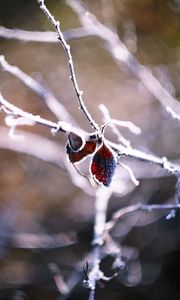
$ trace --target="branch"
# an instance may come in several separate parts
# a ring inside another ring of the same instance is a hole
[[[120,132],[112,121],[112,119],[109,112],[107,108],[104,104],[100,104],[99,107],[99,108],[103,114],[104,118],[104,122],[108,124],[117,138],[118,142],[122,144],[127,147],[131,147],[130,141],[125,138]],[[125,122],[121,121],[120,120],[121,124],[126,125],[123,127],[126,127],[131,131],[139,134],[141,132],[140,128],[139,128],[131,122]]]
[[[62,119],[72,123],[76,124],[73,118],[59,101],[58,101],[50,90],[46,88],[31,77],[21,70],[16,66],[11,65],[6,61],[4,56],[2,54],[0,57],[0,65],[3,71],[5,71],[13,75],[20,80],[29,88],[32,90],[43,99],[48,107],[54,114],[58,119]]]
[[[61,116],[63,120],[64,118],[70,122],[72,122],[72,118],[65,109],[58,101],[53,95],[50,91],[45,88],[35,80],[23,72],[18,68],[9,64],[5,60],[3,56],[0,56],[0,63],[3,69],[4,70],[12,74],[18,78],[26,84],[30,88],[43,98],[48,106],[57,116]],[[150,154],[146,154],[146,153],[130,147],[126,147],[108,142],[109,144],[114,150],[119,152],[119,154],[132,157],[149,162],[151,162],[159,165],[165,169],[173,174],[179,174],[180,166],[171,163],[165,158],[160,158]],[[58,129],[58,124],[49,121],[41,118],[39,116],[35,116],[35,118],[30,114],[24,113],[22,114],[32,120],[55,129]],[[101,24],[104,31],[104,26],[95,19],[95,24],[92,28],[94,35]],[[69,131],[69,125],[63,123],[63,130],[68,129]],[[105,27],[111,34],[110,37],[116,33],[110,31],[109,29]],[[90,25],[94,20],[90,14]],[[18,113],[21,114],[22,110],[20,111],[18,108]],[[90,30],[89,26],[87,30]],[[89,17],[86,19],[89,20]],[[94,28],[95,25],[95,30]],[[11,112],[13,115],[12,111]],[[72,131],[72,126],[71,129]]]
[[[169,93],[164,89],[160,83],[152,74],[148,69],[141,65],[138,61],[128,50],[125,46],[119,39],[117,35],[109,29],[100,23],[93,15],[89,13],[86,17],[88,21],[85,22],[84,19],[80,18],[85,28],[79,28],[68,30],[63,33],[65,41],[68,41],[74,39],[88,37],[93,36],[97,36],[106,41],[107,45],[107,49],[111,54],[115,60],[120,62],[126,65],[131,73],[135,75],[139,80],[141,80],[146,87],[161,103],[166,109],[168,113],[170,113],[172,117],[179,120],[179,114],[175,113],[173,109],[177,109],[180,114],[180,109],[177,100]],[[56,43],[58,42],[56,33],[52,32],[38,32],[28,31],[17,29],[11,29],[0,27],[0,37],[11,39],[16,39],[24,41],[37,42],[45,42]],[[122,54],[114,53],[115,52],[112,48],[113,44],[113,36],[116,40],[117,46],[116,52],[122,52]],[[73,7],[74,0],[67,2],[77,12],[77,8]],[[107,39],[105,32],[107,29],[110,34],[111,39]],[[92,24],[98,27],[96,28],[92,27],[88,24],[89,19]],[[99,33],[99,24],[103,31]],[[91,19],[93,16],[95,19]],[[153,87],[154,83],[156,85]]]
[[[56,131],[69,132],[71,131],[76,133],[80,135],[85,133],[84,131],[72,126],[68,123],[61,121],[57,123],[48,120],[40,117],[41,116],[35,116],[20,109],[17,106],[13,105],[3,98],[1,94],[0,95],[0,101],[1,109],[7,114],[17,117],[22,117],[33,122],[46,126]],[[180,166],[172,163],[168,161],[165,157],[161,158],[141,151],[133,148],[128,148],[121,145],[118,145],[107,140],[106,139],[107,144],[113,149],[120,155],[130,156],[131,157],[149,162],[159,165],[169,172],[174,175],[179,176],[180,170]]]
[[[180,209],[180,205],[179,203],[171,204],[146,204],[144,205],[140,203],[136,203],[138,204],[127,206],[129,207],[122,208],[114,213],[110,221],[107,222],[105,226],[105,231],[111,231],[119,221],[120,220],[122,216],[126,215],[132,212],[139,211],[137,210],[143,211],[150,212],[154,210],[173,210]]]
[[[60,121],[56,123],[48,120],[39,116],[40,115],[34,115],[23,110],[12,104],[5,99],[3,97],[0,92],[0,105],[1,111],[5,112],[6,114],[11,116],[18,117],[17,120],[17,127],[19,124],[18,122],[18,118],[23,118],[28,120],[33,123],[31,125],[34,123],[35,123],[48,127],[52,130],[53,133],[60,131],[67,133],[71,131],[76,133],[77,134],[82,135],[85,133],[84,131],[80,129],[75,127],[68,123],[63,121]],[[28,125],[27,124],[22,122],[23,123],[19,125]],[[13,126],[16,126],[15,121],[14,120]]]
[[[68,286],[65,282],[63,276],[62,276],[59,268],[57,264],[53,263],[48,263],[49,270],[50,270],[55,283],[57,288],[61,295],[65,295],[63,296],[69,295],[70,291],[69,287]]]
[[[57,35],[55,32],[47,31],[29,31],[18,29],[11,29],[3,27],[0,27],[0,37],[6,39],[13,39],[25,42],[31,42],[50,43],[57,43],[60,41],[57,39]],[[84,28],[80,27],[81,28],[76,28],[64,31],[63,34],[64,38],[66,41],[83,38],[86,37],[90,37],[90,36],[86,31]]]
[[[177,120],[180,121],[180,114],[179,113],[177,114],[172,108],[168,106],[167,109],[167,110],[170,114],[172,118]]]
[[[105,41],[107,50],[108,50],[114,59],[118,64],[122,64],[139,80],[145,85],[148,90],[161,104],[169,112],[169,107],[173,110],[180,114],[180,105],[176,99],[165,89],[163,87],[160,83],[152,74],[147,68],[140,64],[138,60],[132,55],[126,47],[120,40],[118,34],[99,22],[95,16],[87,10],[83,4],[80,0],[66,0],[67,4],[77,13],[80,21],[82,25],[85,29],[90,35],[94,34]]]
[[[120,157],[122,155],[132,157],[141,160],[156,164],[160,166],[173,175],[178,176],[179,176],[180,172],[180,165],[171,163],[166,157],[158,157],[154,155],[150,154],[146,154],[146,153],[134,148],[128,148],[121,145],[118,145],[114,143],[110,142],[109,141],[109,145],[116,151],[119,152]]]
[[[51,235],[45,234],[17,233],[13,233],[10,237],[10,242],[11,246],[18,248],[29,249],[51,249],[65,247],[75,244],[77,242],[77,238],[74,232],[70,232],[68,233],[53,234]]]
[[[64,49],[67,56],[69,66],[70,74],[70,78],[73,84],[78,100],[80,107],[80,108],[84,113],[90,124],[95,130],[100,131],[99,128],[98,124],[96,123],[88,111],[83,100],[82,95],[82,91],[79,90],[79,88],[76,77],[74,67],[74,65],[71,53],[70,47],[67,43],[60,28],[60,24],[59,21],[57,21],[47,8],[45,4],[44,5],[44,0],[37,0],[37,1],[40,5],[40,9],[43,11],[54,27],[58,35],[58,39],[59,39]]]
[[[8,114],[17,117],[22,117],[35,123],[43,125],[48,127],[52,129],[58,130],[65,132],[67,131],[63,129],[63,126],[58,128],[58,124],[43,118],[37,115],[37,116],[34,115],[26,112],[14,105],[10,103],[2,97],[1,93],[0,96],[1,111],[3,111]],[[60,126],[60,123],[59,124]]]
[[[91,291],[90,290],[89,300],[93,300],[94,298],[96,285],[97,281],[102,280],[104,279],[104,275],[102,271],[100,270],[101,254],[101,246],[102,246],[104,242],[103,237],[105,227],[107,210],[108,202],[112,194],[112,190],[109,188],[110,189],[99,188],[96,195],[95,206],[95,214],[94,231],[94,235],[92,243],[93,247],[92,254],[92,269],[88,276],[87,284]]]
[[[141,133],[141,129],[138,127],[133,123],[129,121],[124,121],[113,119],[111,118],[107,108],[105,105],[101,104],[100,103],[99,108],[102,112],[104,116],[105,122],[105,123],[102,127],[102,129],[103,133],[106,127],[112,125],[110,124],[116,125],[122,127],[128,128],[129,130],[130,131],[135,134],[138,135]]]

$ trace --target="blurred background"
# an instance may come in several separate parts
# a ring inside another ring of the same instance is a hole
[[[95,190],[86,183],[81,185],[81,178],[69,165],[66,155],[66,136],[59,134],[54,137],[47,128],[41,126],[23,127],[27,133],[23,142],[10,141],[2,112],[0,116],[1,127],[0,150],[0,299],[37,299],[88,299],[88,291],[82,286],[83,274],[83,265],[90,254],[93,229]],[[121,132],[130,142],[132,146],[147,153],[153,153],[158,156],[166,156],[171,160],[178,162],[180,145],[179,134],[180,124],[171,118],[161,105],[134,76],[130,74],[123,65],[118,66],[105,48],[102,40],[92,37],[69,41],[75,65],[75,69],[80,89],[84,92],[85,103],[96,121],[102,125],[104,121],[99,106],[102,102],[107,107],[112,118],[131,121],[142,129],[142,133],[137,136],[122,127]],[[164,212],[136,213],[125,216],[112,232],[112,237],[121,248],[122,258],[125,264],[118,277],[109,282],[98,286],[96,299],[147,299],[180,299],[179,273],[180,269],[180,229],[179,212],[168,221]],[[147,67],[168,91],[179,100],[180,94],[180,0],[88,0],[84,2],[88,9],[105,25],[118,31],[119,37],[138,60]],[[69,71],[66,57],[61,44],[49,43],[22,42],[0,38],[0,52],[10,64],[17,66],[53,92],[56,97],[64,106],[81,128],[91,132],[91,128],[78,107],[76,96],[69,78]],[[141,183],[136,189],[130,180],[126,171],[119,166],[116,177],[117,193],[113,194],[108,207],[108,219],[120,208],[137,202],[162,203],[173,201],[176,179],[159,168],[159,167],[130,158],[122,158],[123,162],[131,167]],[[54,30],[35,1],[21,0],[6,1],[0,0],[0,26],[38,31]],[[42,99],[15,77],[6,72],[0,71],[0,85],[2,94],[8,101],[29,112],[54,121],[58,121]],[[46,5],[60,22],[63,31],[81,26],[77,16],[63,0],[47,0]],[[101,266],[107,276],[114,274],[111,266],[113,262],[111,255],[104,255]],[[69,296],[65,296],[67,287],[63,285],[62,279],[74,288]],[[109,128],[106,132],[108,138],[116,143],[116,137]],[[88,173],[88,162],[81,166],[83,172]],[[58,292],[57,284],[61,286],[62,293]],[[73,178],[77,177],[78,184]]]

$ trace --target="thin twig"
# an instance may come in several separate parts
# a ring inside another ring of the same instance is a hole
[[[127,206],[129,207],[122,208],[114,213],[110,221],[107,222],[105,226],[105,231],[111,231],[117,223],[118,223],[122,216],[126,215],[132,212],[139,211],[137,210],[143,211],[150,212],[154,210],[165,210],[180,209],[180,204],[148,204],[150,205],[146,204],[136,203],[138,204]]]
[[[127,170],[128,173],[131,180],[134,184],[136,186],[140,185],[139,184],[139,182],[136,178],[131,168],[128,166],[122,163],[119,163],[119,165],[120,165],[126,170]]]
[[[0,65],[3,71],[5,71],[13,75],[24,83],[26,86],[32,90],[43,99],[48,107],[58,119],[59,120],[61,119],[76,124],[72,117],[61,103],[57,100],[53,94],[49,89],[45,87],[30,76],[24,72],[19,68],[16,66],[11,65],[6,61],[4,56],[2,54],[0,57]]]
[[[135,134],[138,135],[141,133],[141,129],[132,122],[130,121],[123,121],[110,118],[110,115],[105,105],[101,104],[100,103],[99,107],[102,112],[104,115],[105,119],[105,123],[102,127],[102,129],[103,133],[106,127],[111,125],[112,124],[122,127],[128,128],[129,130],[130,131]]]
[[[60,28],[60,24],[50,12],[47,8],[45,4],[44,5],[44,0],[37,0],[37,1],[40,5],[40,9],[42,10],[53,25],[58,35],[58,39],[59,39],[64,49],[68,59],[68,61],[70,72],[70,78],[73,84],[78,100],[80,107],[80,108],[84,113],[86,117],[90,123],[93,128],[99,132],[100,131],[99,128],[98,124],[96,123],[88,111],[83,100],[82,95],[82,91],[80,91],[77,81],[74,68],[74,65],[71,53],[70,47],[67,43]]]
[[[48,266],[51,272],[55,283],[59,291],[62,295],[66,295],[69,294],[70,291],[67,285],[64,280],[63,276],[62,276],[59,268],[57,264],[53,263],[48,263]]]
[[[127,147],[131,147],[131,145],[130,141],[125,138],[121,133],[115,124],[111,123],[109,125],[112,130],[112,131],[115,135],[119,143],[121,143],[125,146]],[[107,122],[111,120],[111,117],[109,112],[107,108],[104,104],[100,104],[99,107],[99,108],[103,114],[104,118],[104,122]]]
[[[168,106],[167,108],[167,112],[169,112],[172,118],[180,121],[180,113],[177,114],[177,112],[175,112],[172,108]]]
[[[124,147],[125,146],[114,144],[116,143],[109,142],[109,144],[114,150],[119,152],[119,155],[122,155],[132,157],[140,160],[147,161],[151,163],[154,163],[160,166],[172,174],[178,176],[176,175],[180,174],[180,167],[178,164],[174,164],[169,161],[166,157],[162,157],[162,158],[156,156],[152,154],[148,154],[139,150],[134,148]]]

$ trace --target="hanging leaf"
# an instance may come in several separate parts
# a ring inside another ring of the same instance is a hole
[[[67,144],[66,149],[70,162],[75,163],[80,161],[87,156],[91,154],[95,151],[96,147],[96,141],[87,141],[82,149],[78,151],[73,151],[69,144]]]
[[[82,138],[78,135],[72,132],[71,131],[68,135],[68,142],[71,149],[76,152],[82,149],[84,145],[84,142]]]
[[[110,148],[103,143],[99,148],[95,154],[92,161],[90,168],[90,170],[92,175],[98,183],[102,183],[103,185],[108,187],[110,184],[112,180],[112,178],[114,174],[117,163],[117,161],[113,152]]]

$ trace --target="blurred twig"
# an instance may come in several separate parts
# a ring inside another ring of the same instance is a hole
[[[58,144],[42,136],[27,132],[17,130],[18,134],[23,134],[26,139],[16,142],[12,140],[8,137],[8,130],[4,127],[0,126],[0,137],[1,135],[0,144],[0,149],[7,149],[21,153],[27,154],[35,157],[48,163],[50,163],[59,168],[66,170],[70,176],[72,183],[77,186],[81,189],[88,194],[93,195],[94,193],[93,189],[87,180],[83,177],[79,175],[71,165],[66,158],[65,153],[65,149]]]
[[[148,90],[161,104],[169,113],[170,109],[174,111],[178,114],[180,113],[180,105],[178,101],[168,92],[152,74],[151,71],[139,63],[139,61],[131,54],[127,48],[121,41],[116,31],[113,31],[98,21],[96,17],[91,13],[87,9],[84,5],[80,0],[66,0],[67,4],[76,12],[82,25],[85,29],[90,35],[94,34],[105,41],[107,49],[118,64],[122,64],[137,78],[145,85]]]
[[[23,233],[12,233],[11,238],[11,243],[10,241],[11,246],[16,248],[31,249],[51,249],[65,247],[75,244],[77,242],[75,232],[66,232],[68,233],[53,234],[49,235],[47,234],[35,233],[37,234]]]
[[[123,216],[132,212],[137,211],[143,211],[150,212],[154,210],[167,210],[180,209],[180,204],[176,203],[172,204],[146,204],[136,203],[138,204],[127,206],[129,207],[122,208],[114,213],[110,221],[107,222],[105,226],[105,231],[109,231],[113,229],[114,227]]]
[[[0,237],[1,235],[0,242],[0,259],[2,259],[5,254],[7,249],[11,242],[12,238],[12,233],[14,225],[21,211],[21,208],[23,203],[26,199],[26,194],[27,196],[28,190],[32,188],[31,187],[32,183],[37,179],[39,173],[38,173],[36,169],[35,172],[28,174],[27,180],[20,188],[15,190],[14,192],[8,200],[1,209],[0,216]]]
[[[66,120],[67,121],[75,124],[75,122],[72,117],[61,103],[58,101],[50,90],[39,83],[16,66],[11,65],[6,61],[4,56],[2,54],[0,57],[0,65],[3,71],[5,71],[13,75],[20,80],[29,88],[32,90],[43,99],[48,107],[58,119]]]
[[[33,42],[52,43],[57,43],[60,41],[57,39],[57,35],[55,32],[47,31],[29,31],[18,29],[11,29],[0,26],[0,36],[1,38],[10,39],[14,39],[26,42]],[[85,29],[81,27],[80,28],[76,28],[64,31],[63,35],[66,41],[83,38],[86,37],[90,37],[89,33],[87,33]]]
[[[65,295],[69,294],[70,291],[62,276],[58,266],[56,265],[58,264],[52,263],[48,263],[48,266],[51,272],[55,283],[59,291],[62,295]]]

